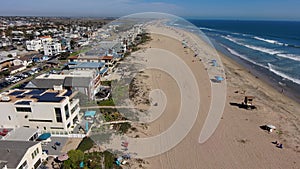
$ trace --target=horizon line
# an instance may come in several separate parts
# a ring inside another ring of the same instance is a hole
[[[230,17],[226,18],[218,17],[211,17],[193,16],[184,16],[174,15],[184,19],[191,20],[211,20],[236,21],[279,21],[296,22],[300,22],[300,19],[294,19],[278,18],[234,18]],[[78,16],[66,16],[60,15],[62,16],[56,15],[0,15],[0,17],[38,17],[53,18],[57,17],[62,18],[90,18],[109,19],[117,19],[123,17],[128,15],[118,16],[90,16],[86,15]]]

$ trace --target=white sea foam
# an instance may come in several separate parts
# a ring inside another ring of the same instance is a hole
[[[256,62],[250,59],[244,55],[243,55],[232,49],[228,47],[226,47],[226,46],[221,44],[223,47],[227,49],[230,53],[243,59],[258,66],[263,67],[267,69],[268,69],[268,67],[262,64]]]
[[[251,49],[254,50],[265,53],[272,55],[278,54],[283,52],[281,51],[279,51],[267,48],[255,46],[247,44],[245,44],[241,42],[238,41],[240,40],[236,38],[232,38],[231,36],[221,36],[224,38],[241,46],[243,46]]]
[[[298,55],[292,54],[280,53],[275,55],[283,58],[292,59],[290,60],[300,61],[300,56]]]
[[[242,45],[251,49],[265,53],[272,55],[278,54],[282,52],[280,51],[279,51],[267,48],[255,46],[251,45],[243,44]]]
[[[217,31],[217,30],[209,28],[203,27],[199,27],[199,29],[204,30],[213,31]]]
[[[277,70],[276,71],[276,67],[273,65],[269,63],[268,64],[269,70],[275,74],[283,78],[291,81],[297,84],[300,84],[300,80],[296,78],[291,77],[288,75],[284,73]]]
[[[272,44],[274,44],[284,46],[290,46],[288,44],[282,43],[275,40],[267,39],[255,36],[253,38],[257,40],[258,40]]]
[[[239,39],[233,38],[230,36],[221,36],[224,38],[239,45],[244,46],[253,50],[259,51],[265,53],[272,55],[273,55],[284,58],[289,59],[296,61],[300,61],[300,57],[299,55],[283,53],[282,51],[275,50],[267,48],[255,46],[246,44],[239,42]]]
[[[230,48],[225,46],[226,45],[221,45],[225,48],[232,54],[239,57],[256,65],[267,69],[277,75],[283,78],[298,84],[300,84],[300,80],[296,78],[294,78],[276,69],[276,66],[272,65],[273,64],[268,63],[268,66],[266,66],[262,64],[258,63],[253,60],[250,59],[244,55],[241,54]]]

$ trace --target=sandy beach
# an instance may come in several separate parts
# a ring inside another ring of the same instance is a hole
[[[126,153],[135,154],[133,158],[143,158],[143,162],[133,162],[128,168],[143,168],[164,169],[187,168],[191,169],[212,168],[236,169],[245,168],[283,168],[300,168],[300,130],[299,111],[300,105],[268,85],[226,56],[213,50],[208,44],[198,37],[191,33],[176,29],[158,25],[147,26],[147,32],[150,32],[151,40],[145,44],[136,52],[124,60],[124,63],[134,62],[151,68],[139,72],[133,83],[136,90],[131,99],[135,106],[144,110],[150,108],[145,114],[149,122],[143,123],[131,122],[132,128],[126,135],[113,135],[109,143],[100,145],[105,149],[123,150],[121,143],[125,141],[129,143]],[[245,96],[255,96],[254,105],[258,108],[253,110],[242,109],[234,105],[241,103]],[[259,126],[271,124],[277,127],[275,131],[270,133]],[[213,80],[216,75],[227,78],[218,84]],[[154,65],[164,66],[167,71],[150,67]],[[275,141],[282,144],[283,149],[276,147]],[[219,66],[212,66],[212,59],[216,60]],[[181,61],[177,62],[173,58],[178,56]],[[189,69],[182,67],[183,62]],[[192,80],[197,85],[189,84]],[[188,44],[185,48],[182,41]]]
[[[201,98],[200,107],[195,125],[184,139],[175,147],[169,151],[157,156],[145,159],[149,162],[148,168],[256,168],[299,168],[300,164],[298,160],[300,156],[299,151],[299,113],[299,104],[281,94],[257,78],[251,75],[250,71],[246,70],[238,65],[227,57],[221,54],[222,61],[225,67],[227,82],[227,96],[225,104],[225,110],[220,120],[219,125],[213,134],[207,141],[202,144],[199,143],[199,136],[210,107],[211,100],[211,84],[205,65],[205,58],[200,61],[195,59],[193,50],[187,48],[183,48],[180,41],[169,37],[157,34],[151,34],[152,40],[143,48],[156,48],[165,49],[174,53],[181,57],[196,75],[197,82],[199,84],[199,93]],[[148,125],[144,132],[149,136],[154,136],[168,129],[178,114],[178,106],[180,94],[174,80],[162,72],[156,71],[150,71],[148,74],[147,84],[155,88],[161,88],[165,93],[168,99],[168,103],[175,103],[173,104],[167,104],[166,109],[161,117]],[[245,95],[250,95],[255,96],[254,104],[257,106],[257,110],[246,110],[230,105],[230,103],[241,103]],[[271,124],[277,126],[277,132],[269,133],[261,129],[260,125]],[[167,28],[161,29],[162,28],[153,30],[157,33],[167,34],[173,31]],[[279,150],[272,142],[277,141],[283,144],[284,148]],[[180,35],[184,34],[183,30]]]

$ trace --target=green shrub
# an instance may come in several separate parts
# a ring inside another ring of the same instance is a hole
[[[82,150],[80,151],[84,152],[92,148],[94,145],[95,144],[93,140],[89,137],[87,137],[83,138],[83,139],[77,148],[77,150]]]

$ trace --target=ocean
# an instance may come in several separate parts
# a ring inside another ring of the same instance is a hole
[[[283,90],[285,94],[297,101],[300,102],[300,22],[278,21],[247,21],[213,20],[188,20],[193,24],[199,28],[210,40],[217,50],[232,58],[247,69],[253,74],[271,85],[279,91]]]

